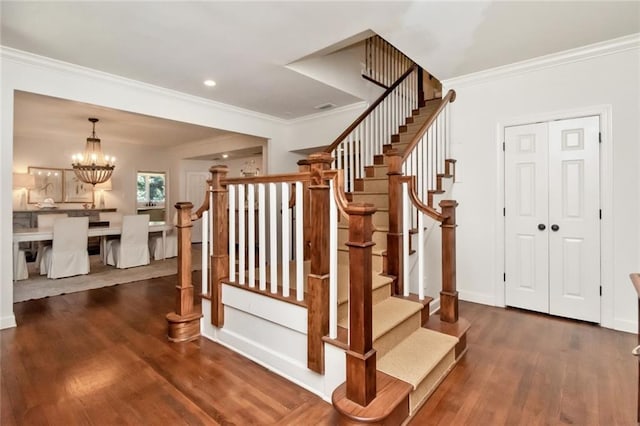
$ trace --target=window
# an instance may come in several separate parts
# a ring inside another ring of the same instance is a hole
[[[137,200],[138,206],[145,206],[164,207],[165,201],[165,190],[166,186],[165,177],[165,173],[151,172],[138,172],[137,177]]]

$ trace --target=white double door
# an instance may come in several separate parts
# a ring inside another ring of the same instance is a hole
[[[600,218],[599,185],[599,117],[595,116],[508,127],[505,128],[505,296],[506,305],[593,322],[600,323]]]

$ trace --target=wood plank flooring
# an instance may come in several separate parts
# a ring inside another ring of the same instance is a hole
[[[14,304],[18,328],[1,331],[0,421],[1,425],[249,425],[331,425],[337,422],[332,407],[319,398],[235,353],[205,339],[185,344],[171,344],[165,339],[166,327],[164,315],[173,308],[175,277],[168,277]],[[607,330],[596,326],[513,310],[494,308],[462,302],[461,313],[473,323],[468,339],[470,350],[412,421],[412,425],[495,425],[532,424],[635,425],[635,410],[637,361],[629,353],[637,342],[634,335]]]

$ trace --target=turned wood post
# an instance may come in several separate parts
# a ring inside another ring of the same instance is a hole
[[[311,220],[310,197],[309,184],[305,181],[303,184],[303,230],[304,234],[303,238],[304,244],[304,260],[310,260],[311,256]],[[309,160],[303,159],[298,161],[298,168],[299,172],[310,172],[310,165]],[[296,220],[300,220],[297,217]]]
[[[454,323],[458,321],[458,294],[456,286],[456,220],[455,211],[458,204],[455,200],[444,200],[439,203],[444,219],[441,225],[442,231],[442,282],[440,318],[442,322]]]
[[[387,152],[386,156],[388,168],[389,191],[389,229],[387,235],[386,266],[385,274],[395,277],[393,292],[396,296],[403,294],[403,276],[402,267],[403,263],[402,242],[403,235],[402,230],[403,225],[402,186],[401,177],[403,176],[402,169],[402,157],[398,150],[392,149]]]
[[[308,166],[311,173],[311,182],[309,186],[309,210],[314,213],[310,216],[310,271],[307,282],[308,334],[307,332],[308,368],[320,374],[324,374],[324,346],[323,337],[329,333],[329,238],[330,234],[329,223],[329,184],[323,175],[323,171],[328,170],[333,159],[329,153],[318,153],[308,156]]]
[[[213,246],[210,258],[211,269],[209,286],[211,294],[211,321],[214,326],[221,327],[224,325],[224,314],[222,302],[222,280],[229,277],[229,268],[228,237],[229,233],[228,224],[228,190],[226,185],[223,185],[221,181],[226,178],[228,171],[228,167],[223,165],[212,166],[209,170],[211,172],[212,204],[210,210],[213,216],[212,222],[213,232]]]
[[[349,219],[349,240],[346,244],[349,248],[349,348],[346,354],[346,395],[348,399],[362,406],[368,405],[376,396],[376,352],[373,348],[372,297],[372,236],[373,229],[372,216],[377,209],[372,205],[364,203],[350,203],[346,209]]]
[[[194,289],[192,283],[192,260],[191,237],[192,226],[191,217],[192,203],[188,202],[180,202],[175,205],[178,213],[177,222],[178,254],[178,264],[176,292],[176,310],[166,315],[168,326],[168,340],[175,342],[181,342],[193,340],[200,336],[200,319],[202,315],[194,311]]]

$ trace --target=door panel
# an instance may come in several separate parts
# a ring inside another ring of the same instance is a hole
[[[576,119],[560,120],[549,123],[549,182],[549,226],[557,225],[558,230],[549,232],[549,242],[550,256],[549,261],[550,313],[556,315],[600,323],[600,264],[599,191],[599,117],[587,117]]]
[[[505,244],[506,260],[506,305],[544,312],[548,312],[548,230],[538,230],[538,224],[544,224],[546,229],[548,211],[547,190],[548,185],[547,172],[547,123],[511,127],[505,128],[505,199],[506,217],[505,230],[506,240]]]

